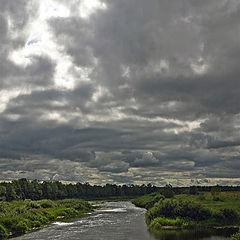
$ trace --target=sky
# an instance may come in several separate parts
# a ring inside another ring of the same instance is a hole
[[[239,0],[102,0],[0,0],[0,180],[11,180],[20,178],[72,182],[88,182],[92,184],[145,184],[150,183],[160,186],[171,184],[175,186],[202,185],[240,185],[240,179],[240,52],[240,4]]]

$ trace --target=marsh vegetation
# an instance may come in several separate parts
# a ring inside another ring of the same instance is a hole
[[[190,189],[188,194],[176,194],[171,197],[167,197],[157,192],[137,198],[132,202],[137,206],[147,208],[146,219],[146,223],[150,231],[154,232],[164,230],[162,229],[174,230],[178,230],[198,228],[208,228],[238,226],[240,225],[240,192],[221,192],[218,188],[214,188],[209,192],[196,192]],[[231,237],[235,240],[239,238],[239,233],[237,233]]]
[[[37,229],[58,219],[64,219],[69,218],[80,217],[94,209],[88,202],[82,200],[76,199],[68,199],[55,201],[49,200],[43,200],[33,201],[29,199],[17,201],[8,202],[0,201],[0,239],[5,239],[12,236],[20,235],[32,230]]]

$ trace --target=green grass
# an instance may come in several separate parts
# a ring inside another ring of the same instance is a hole
[[[218,211],[221,209],[225,208],[229,208],[239,213],[240,215],[240,192],[223,192],[218,194],[218,195],[214,197],[209,193],[200,193],[196,195],[183,194],[179,195],[175,195],[174,199],[180,200],[191,201],[202,205],[202,206],[212,210],[213,211]]]
[[[0,239],[5,239],[11,236],[20,235],[32,230],[39,228],[54,221],[60,217],[65,219],[68,218],[79,217],[93,210],[93,207],[87,202],[82,200],[76,199],[66,199],[57,201],[47,200],[32,201],[30,200],[21,201],[5,202],[0,202]]]
[[[173,226],[177,228],[187,228],[191,227],[195,225],[194,222],[191,221],[186,219],[182,219],[178,217],[173,219],[169,218],[161,217],[157,217],[152,220],[149,225],[149,229],[154,230],[159,230],[165,227]]]
[[[233,235],[232,235],[230,239],[233,240],[240,240],[240,229],[239,232]]]
[[[158,192],[154,192],[156,193],[153,193],[146,195],[140,197],[133,200],[132,199],[132,203],[139,207],[148,209],[154,206],[154,204],[160,200],[161,199],[165,199],[165,197],[159,193]]]
[[[146,222],[150,230],[154,231],[162,229],[167,226],[168,227],[176,228],[203,227],[234,225],[240,225],[240,192],[225,192],[213,194],[209,193],[199,193],[194,195],[188,194],[184,194],[176,195],[172,198],[168,199],[158,196],[159,193],[152,194],[143,196],[132,201],[137,206],[147,208],[146,218]],[[235,234],[232,239],[239,239],[239,234]]]

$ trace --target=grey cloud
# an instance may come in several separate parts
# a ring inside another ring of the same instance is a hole
[[[22,0],[16,1],[14,0],[10,1],[2,0],[0,4],[1,11],[0,22],[1,37],[0,38],[1,45],[0,48],[0,61],[1,59],[0,72],[1,76],[0,80],[0,84],[1,90],[6,89],[14,89],[18,88],[23,89],[34,87],[40,87],[52,85],[53,78],[55,67],[54,61],[49,58],[45,56],[38,57],[33,55],[30,60],[31,64],[26,67],[24,67],[17,65],[9,59],[10,54],[14,51],[18,50],[24,47],[27,39],[28,23],[38,15],[38,11],[39,5],[36,1],[30,1]]]
[[[27,1],[8,1],[2,0],[0,6],[3,10],[0,16],[0,60],[0,89],[29,88],[30,93],[22,93],[10,100],[0,117],[0,159],[11,159],[10,163],[5,162],[1,167],[5,172],[1,177],[7,177],[7,170],[11,171],[12,176],[38,176],[43,179],[86,180],[104,182],[104,175],[108,181],[123,183],[150,182],[165,184],[170,180],[180,185],[196,178],[197,184],[205,184],[207,178],[239,177],[239,173],[233,168],[238,166],[239,154],[239,75],[239,16],[240,4],[236,1],[215,0],[211,1],[171,1],[143,0],[103,1],[108,7],[104,10],[95,11],[87,20],[77,15],[77,8],[82,2],[77,0],[70,3],[64,0],[57,0],[71,9],[70,16],[65,18],[56,17],[49,19],[48,24],[62,55],[69,58],[72,65],[69,72],[75,79],[76,84],[74,89],[60,89],[54,85],[55,68],[58,60],[52,60],[51,56],[32,57],[30,66],[24,67],[16,65],[7,58],[8,54],[26,43],[25,29],[34,15],[37,5],[29,8]],[[91,69],[87,80],[75,69],[79,68]],[[89,177],[79,173],[80,166],[89,173]],[[12,20],[13,25],[12,31],[6,20],[8,15]],[[11,31],[18,33],[16,39],[12,39],[10,35]]]

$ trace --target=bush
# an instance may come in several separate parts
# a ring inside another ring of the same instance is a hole
[[[38,228],[42,226],[40,225],[42,225],[40,221],[33,221],[32,224],[34,228]]]
[[[67,200],[62,202],[60,201],[54,202],[50,200],[46,200],[34,201],[27,199],[24,201],[19,201],[8,203],[0,202],[0,209],[5,210],[0,213],[0,239],[4,239],[10,231],[12,235],[21,235],[34,228],[38,228],[47,223],[54,221],[59,216],[70,217],[74,217],[79,215],[80,213],[89,211],[93,208],[90,204],[84,201],[80,200]],[[65,208],[64,204],[70,206]],[[78,208],[81,212],[77,211]]]
[[[149,224],[154,218],[159,217],[171,218],[173,219],[177,217],[184,218],[194,221],[198,221],[205,220],[212,216],[210,210],[206,209],[200,205],[191,202],[172,200],[174,199],[164,199],[166,200],[162,200],[155,204],[153,208],[149,209],[146,214],[146,222]]]
[[[0,220],[0,224],[4,226],[4,227],[10,231],[14,231],[13,230],[18,223],[17,219],[15,218],[8,217],[6,218],[1,218]]]
[[[40,204],[36,201],[28,201],[26,205],[28,208],[37,208],[35,209],[41,208]]]
[[[53,211],[49,209],[50,210],[45,210],[41,212],[43,218],[47,219],[47,221],[53,221],[55,218]]]
[[[162,199],[165,199],[165,197],[159,193],[151,193],[153,194],[146,195],[133,200],[133,202],[132,200],[133,204],[137,205],[136,206],[148,209],[153,207],[155,203]]]
[[[88,210],[93,208],[92,207],[88,202],[82,200],[76,199],[64,199],[66,200],[61,200],[59,203],[63,205],[64,207],[69,208],[73,208],[79,211],[90,211]]]
[[[178,206],[178,209],[176,215],[183,218],[187,218],[192,220],[195,221],[200,221],[205,220],[211,217],[211,211],[205,208],[200,205],[190,202],[180,202]]]
[[[206,198],[204,194],[199,194],[198,199],[202,201],[205,200],[206,200]]]
[[[37,202],[40,204],[41,208],[52,208],[56,207],[55,203],[51,200],[41,200]]]
[[[239,217],[236,211],[235,211],[231,209],[225,208],[220,210],[220,214],[221,214],[223,218],[222,220],[227,223],[230,224],[230,223],[234,223]]]
[[[231,240],[240,240],[240,229],[239,232],[231,236]]]
[[[158,217],[154,219],[151,223],[149,227],[151,228],[149,229],[154,229],[156,230],[160,229],[164,226],[173,226],[180,227],[184,225],[184,220],[183,220],[179,218],[172,219],[168,218],[160,217]]]
[[[213,201],[219,201],[223,202],[224,200],[218,196],[213,196]]]
[[[0,239],[4,239],[8,238],[8,233],[5,227],[1,225],[0,226]]]
[[[26,222],[27,221],[20,221],[16,226],[15,231],[16,233],[21,234],[26,233],[27,229],[28,231],[28,226]]]
[[[174,190],[171,188],[173,187],[167,186],[165,187],[164,188],[161,193],[165,198],[173,198],[174,196]]]
[[[197,186],[190,186],[189,190],[189,194],[194,195],[196,195],[198,193],[198,189]]]
[[[237,212],[231,209],[225,208],[219,211],[214,213],[213,216],[219,223],[230,224],[237,223],[239,218],[239,216]]]

